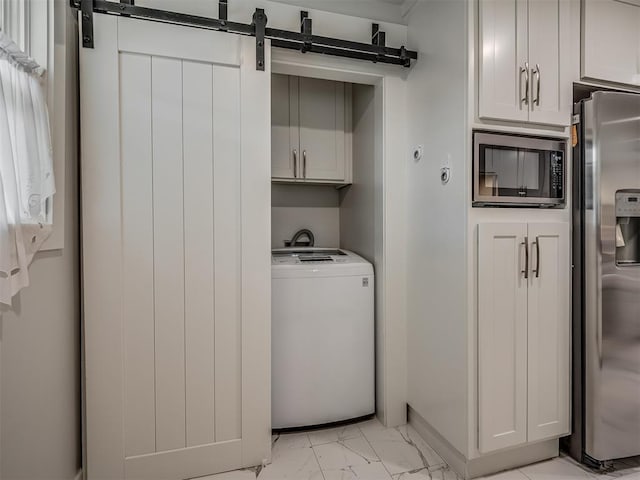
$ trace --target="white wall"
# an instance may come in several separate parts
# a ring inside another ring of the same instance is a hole
[[[385,371],[389,371],[386,364],[393,360],[389,355],[385,356],[388,324],[385,320],[385,283],[379,279],[384,278],[385,269],[384,246],[384,192],[382,188],[384,167],[379,142],[376,135],[376,126],[380,127],[381,91],[376,99],[376,87],[368,85],[354,85],[352,99],[353,113],[352,117],[353,185],[340,191],[340,226],[341,246],[361,255],[373,264],[376,277],[375,335],[376,339],[376,406],[378,417],[382,419],[389,417],[392,423],[404,423],[402,412],[391,415],[385,415],[386,406],[390,404],[384,389],[391,384],[385,377]],[[403,335],[403,323],[402,312],[395,311],[389,322],[399,334]],[[395,385],[401,397],[398,408],[403,408],[405,400],[404,382]],[[394,355],[406,356],[404,349]]]
[[[418,162],[411,161],[408,170],[407,277],[408,381],[408,403],[460,452],[467,453],[468,314],[467,307],[467,213],[469,197],[467,178],[471,169],[467,149],[467,83],[468,61],[467,2],[444,0],[419,0],[409,14],[408,47],[418,50],[420,59],[409,74],[408,107],[411,145],[424,145],[424,157]],[[449,155],[452,177],[446,186],[440,183],[440,167]]]
[[[377,178],[381,176],[381,165],[376,165],[375,148],[375,87],[367,85],[360,85],[354,84],[352,92],[352,158],[353,172],[352,185],[340,190],[340,244],[342,248],[354,251],[364,257],[371,262],[375,262],[376,242],[382,242],[382,238],[376,238],[376,223],[383,219],[376,218],[375,201],[375,187]]]
[[[315,238],[315,246],[326,247],[340,247],[340,215],[338,190],[332,186],[294,185],[272,184],[272,248],[284,248],[284,240],[290,240],[295,232],[304,228],[311,230]]]
[[[74,22],[66,0],[56,0],[56,47],[67,51],[66,112],[62,117],[53,114],[54,118],[66,119],[66,135],[64,183],[66,187],[58,195],[65,195],[64,249],[38,253],[30,268],[31,285],[15,298],[15,311],[0,312],[0,479],[5,480],[17,479],[40,480],[74,479],[80,465],[79,265],[77,181],[76,150],[77,140],[75,123],[77,103],[75,64],[76,53],[72,46],[77,38]],[[57,137],[53,139],[55,152],[61,139]],[[60,7],[68,16],[58,16]]]
[[[376,20],[397,23],[404,23],[402,1],[360,0],[322,0],[322,9],[342,14],[368,18]],[[319,0],[272,0],[279,3],[283,3],[298,6],[302,8],[318,8]]]
[[[330,12],[331,8],[327,6],[327,0],[311,0],[316,9],[309,9],[267,0],[235,0],[228,3],[229,20],[245,23],[250,23],[255,8],[264,8],[268,19],[268,27],[298,31],[300,27],[300,10],[307,10],[313,21],[313,34],[369,43],[371,42],[371,19]],[[218,2],[214,0],[136,0],[136,5],[218,18]],[[387,45],[397,47],[406,43],[406,26],[397,23],[380,21],[381,29],[386,32]],[[366,7],[359,7],[358,11],[363,15],[368,15],[369,11]]]

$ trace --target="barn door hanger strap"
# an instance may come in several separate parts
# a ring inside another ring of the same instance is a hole
[[[255,36],[254,25],[230,22],[226,19],[227,11],[227,1],[222,1],[219,7],[219,12],[225,18],[217,19],[144,7],[135,5],[135,0],[122,0],[118,2],[103,0],[69,0],[72,8],[78,9],[82,12],[83,42],[83,48],[93,48],[93,14],[105,14],[130,17],[164,23],[189,26],[198,28],[223,31],[244,35]]]
[[[81,11],[82,30],[83,34],[82,43],[84,48],[93,48],[94,43],[93,32],[93,14],[118,15],[153,21],[214,30],[256,37],[256,69],[265,70],[265,42],[268,38],[274,47],[293,49],[305,53],[310,52],[408,67],[417,59],[417,53],[404,47],[394,48],[386,46],[385,32],[381,31],[378,24],[372,24],[372,39],[370,44],[314,35],[312,31],[312,20],[306,11],[301,12],[300,32],[296,32],[271,28],[267,27],[267,15],[263,9],[256,9],[253,15],[252,23],[246,24],[228,21],[228,0],[219,0],[219,18],[210,18],[138,6],[131,0],[120,0],[120,3],[103,0],[70,0],[71,6]]]
[[[265,71],[265,39],[267,18],[263,9],[256,9],[256,10],[253,16],[253,21],[252,25],[254,28],[256,40],[256,69],[260,71]]]

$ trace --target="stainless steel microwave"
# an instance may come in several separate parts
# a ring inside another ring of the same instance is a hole
[[[564,140],[479,131],[473,131],[473,206],[550,207],[560,208],[565,205],[566,142]]]

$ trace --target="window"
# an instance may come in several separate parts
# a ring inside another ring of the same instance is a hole
[[[13,295],[29,284],[28,266],[54,230],[55,203],[52,199],[55,191],[53,161],[52,135],[48,114],[56,98],[50,92],[55,86],[55,76],[50,72],[47,76],[42,75],[52,63],[54,36],[52,26],[54,2],[47,0],[0,0],[1,21],[0,44],[0,173],[2,181],[0,185],[0,303],[11,306]],[[64,121],[58,133],[65,140],[67,125]],[[63,121],[66,116],[66,105],[63,104]],[[64,168],[65,154],[62,158]]]
[[[35,59],[45,72],[41,81],[50,112],[53,105],[47,100],[52,96],[49,91],[49,76],[47,70],[49,59],[48,45],[49,41],[49,20],[53,2],[49,0],[0,0],[0,29],[13,40],[23,52]],[[37,221],[43,221],[48,224],[53,224],[53,203],[50,198],[46,203],[42,217]],[[37,223],[36,219],[23,219],[23,222]]]
[[[77,26],[68,2],[63,0],[0,0],[0,29],[12,38],[22,50],[37,61],[46,70],[42,80],[49,112],[53,152],[54,172],[56,183],[56,194],[47,207],[46,221],[52,226],[53,232],[41,250],[61,249],[64,245],[65,164],[76,160],[77,98],[76,66],[77,52]]]

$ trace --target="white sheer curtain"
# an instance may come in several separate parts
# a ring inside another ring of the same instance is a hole
[[[50,134],[47,107],[40,83],[38,65],[21,53],[13,42],[0,32],[0,304],[11,305],[12,297],[21,289],[29,285],[28,267],[36,253],[51,232],[51,226],[47,224],[47,204],[55,192]]]

